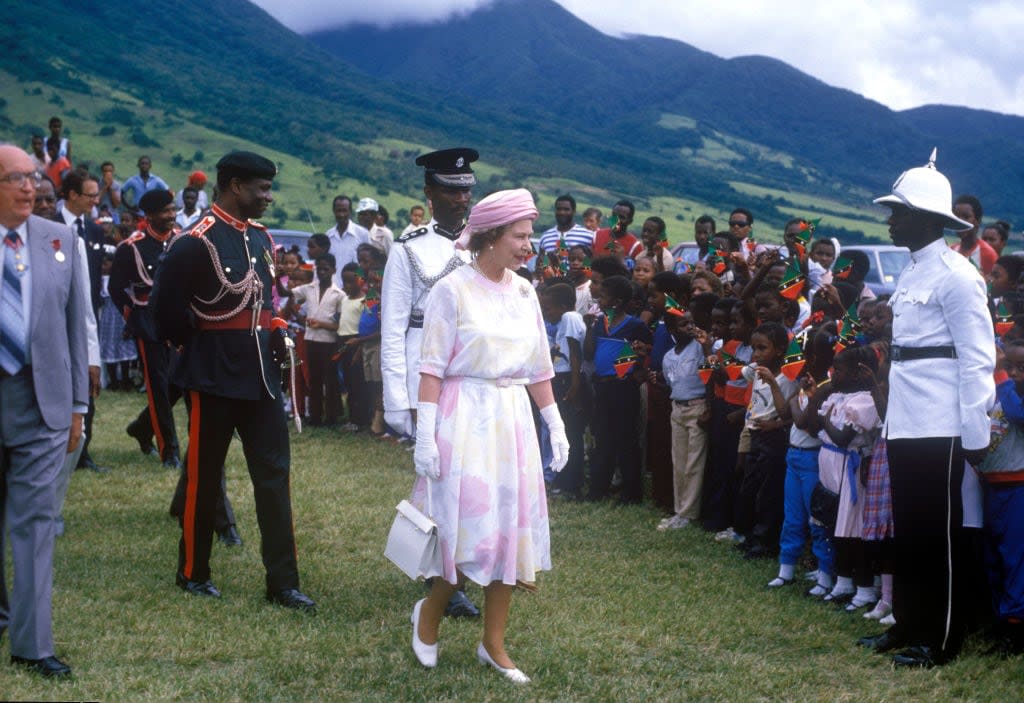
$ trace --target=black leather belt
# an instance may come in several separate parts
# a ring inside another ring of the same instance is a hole
[[[906,347],[893,345],[890,350],[890,357],[891,361],[897,362],[927,359],[957,359],[956,347],[948,346]]]

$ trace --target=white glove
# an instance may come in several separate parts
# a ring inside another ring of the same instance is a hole
[[[435,480],[440,478],[440,458],[435,436],[437,404],[422,401],[418,403],[417,416],[416,441],[414,451],[414,466],[417,474]]]
[[[410,437],[414,434],[413,424],[411,411],[407,409],[405,410],[385,411],[384,416],[385,423],[391,427],[394,431]]]
[[[556,404],[553,403],[540,410],[540,414],[548,428],[552,453],[552,458],[550,469],[556,473],[562,471],[569,459],[570,446],[566,435],[564,423],[561,417]]]

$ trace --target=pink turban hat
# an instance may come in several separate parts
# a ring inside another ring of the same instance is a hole
[[[461,234],[457,243],[457,248],[468,249],[471,235],[475,231],[482,232],[523,220],[536,220],[539,214],[529,190],[521,189],[498,191],[484,198],[473,206],[466,226]]]

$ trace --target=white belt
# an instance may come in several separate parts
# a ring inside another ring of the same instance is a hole
[[[506,388],[511,386],[526,385],[530,384],[530,378],[524,378],[503,377],[495,378],[488,378],[465,376],[453,377],[451,380],[457,380],[465,382],[496,386],[500,388]]]

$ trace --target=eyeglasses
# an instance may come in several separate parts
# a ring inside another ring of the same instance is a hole
[[[0,177],[0,183],[6,183],[18,188],[22,187],[27,182],[31,182],[32,186],[37,186],[41,183],[42,175],[36,170],[31,172],[12,172]]]
[[[729,221],[729,226],[734,227],[741,228],[749,226],[749,223],[745,221]]]

